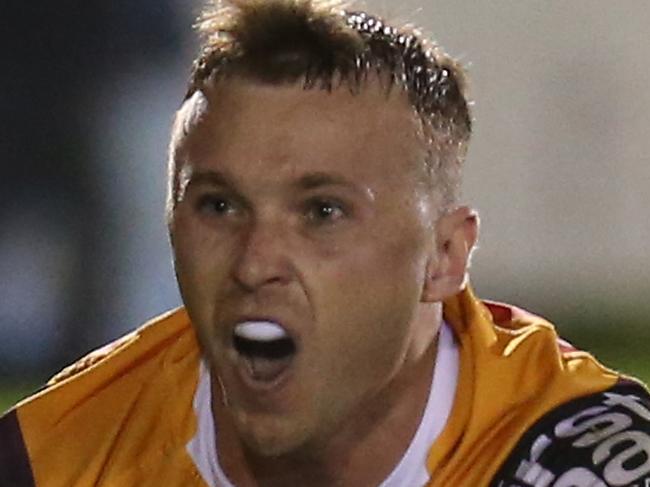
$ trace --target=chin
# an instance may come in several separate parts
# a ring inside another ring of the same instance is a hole
[[[257,456],[268,457],[279,457],[301,451],[303,446],[309,442],[311,435],[308,429],[294,418],[290,419],[283,418],[265,416],[248,417],[242,422],[237,421],[240,436],[249,451]]]

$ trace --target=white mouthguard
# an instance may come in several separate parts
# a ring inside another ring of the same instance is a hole
[[[238,337],[250,340],[261,341],[272,341],[289,337],[288,333],[281,326],[276,323],[268,321],[246,321],[236,325],[234,332]]]

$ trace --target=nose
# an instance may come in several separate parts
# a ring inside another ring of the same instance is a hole
[[[241,244],[234,267],[234,278],[242,287],[249,291],[253,291],[261,287],[272,285],[281,285],[289,282],[292,274],[292,268],[288,245],[287,231],[280,222],[272,221],[263,221],[257,220],[249,224],[242,232]]]

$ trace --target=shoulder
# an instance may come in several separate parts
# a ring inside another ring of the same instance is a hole
[[[48,486],[81,485],[79,474],[91,480],[93,485],[100,476],[104,485],[136,485],[137,481],[126,481],[125,475],[139,475],[142,471],[155,472],[175,468],[161,452],[183,452],[194,430],[195,420],[192,411],[192,401],[199,371],[200,354],[191,325],[184,313],[178,312],[154,320],[123,338],[90,354],[54,377],[45,389],[20,403],[0,420],[0,485],[30,485],[26,483],[4,482],[8,464],[22,464],[30,468],[38,485],[46,478]],[[139,465],[134,469],[134,457]]]
[[[63,369],[51,378],[46,385],[46,389],[79,377],[95,369],[99,370],[114,369],[119,374],[123,368],[131,369],[134,365],[142,363],[144,357],[150,357],[159,352],[164,352],[177,342],[179,337],[190,328],[189,321],[183,308],[179,308],[154,318],[144,324],[134,331],[123,336],[89,353]]]
[[[95,365],[106,360],[111,356],[116,353],[124,347],[133,342],[137,339],[137,332],[132,332],[107,344],[98,349],[92,351],[75,362],[69,365],[56,374],[47,382],[46,387],[50,387],[75,376],[89,369]]]
[[[650,394],[642,385],[630,380],[622,380],[614,386],[602,392],[581,397],[557,406],[535,423],[524,435],[515,447],[491,484],[496,487],[579,486],[602,487],[611,486],[650,486]]]
[[[18,404],[16,408],[22,421],[32,412],[49,424],[59,415],[68,416],[71,410],[77,410],[101,406],[90,399],[108,394],[111,403],[116,402],[124,405],[129,397],[135,397],[144,385],[169,379],[169,376],[186,369],[185,364],[190,367],[196,362],[198,355],[198,348],[189,322],[183,310],[176,310],[149,321],[134,331],[88,354],[52,377],[41,391]],[[119,391],[118,397],[112,398],[114,391]]]

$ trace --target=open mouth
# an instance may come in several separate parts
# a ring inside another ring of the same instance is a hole
[[[297,350],[295,343],[283,327],[276,323],[267,321],[248,321],[237,324],[233,333],[233,346],[246,365],[248,373],[254,381],[269,383],[275,381],[288,369]]]

